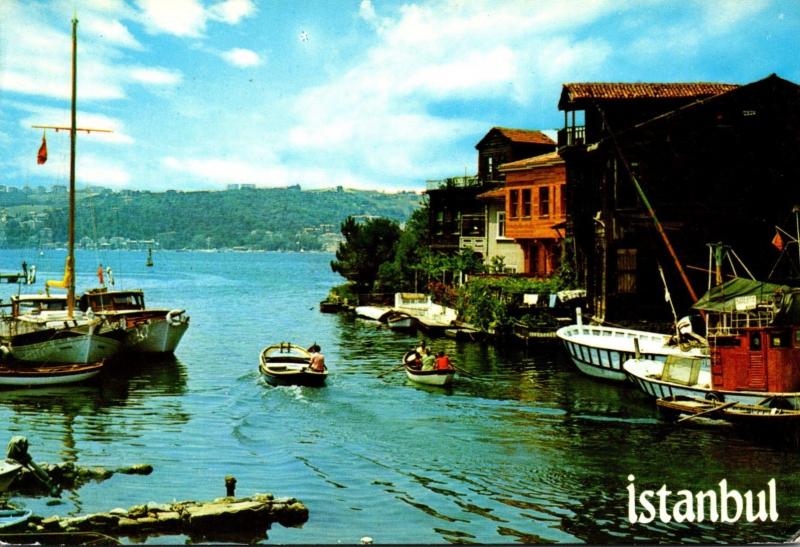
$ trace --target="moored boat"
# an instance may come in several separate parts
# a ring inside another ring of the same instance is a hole
[[[10,485],[22,469],[22,465],[14,461],[0,460],[0,493],[7,491]]]
[[[0,529],[11,528],[23,524],[31,517],[33,511],[20,509],[0,509]]]
[[[392,312],[392,308],[387,306],[357,306],[354,310],[357,317],[374,321],[385,323],[387,318]]]
[[[279,343],[264,348],[260,355],[260,370],[268,383],[278,386],[289,385],[297,385],[318,387],[324,385],[328,374],[327,370],[320,372],[313,371],[310,367],[311,352],[297,345],[289,343]]]
[[[92,310],[94,314],[105,319],[111,324],[119,324],[125,331],[121,351],[137,353],[173,353],[188,328],[190,318],[183,309],[146,308],[143,290],[138,289],[124,290],[110,290],[103,287],[86,291],[80,298],[79,307],[84,311]]]
[[[689,355],[702,356],[705,351],[704,347],[695,347],[684,349],[674,342],[674,337],[670,335],[638,330],[596,325],[584,325],[579,314],[577,324],[559,328],[555,335],[562,341],[576,367],[582,372],[591,376],[614,381],[625,381],[626,377],[622,364],[635,356],[634,340],[638,341],[641,357],[663,362],[668,355]]]
[[[88,380],[98,375],[103,370],[104,360],[93,363],[81,363],[63,364],[19,362],[0,364],[0,386],[47,386],[76,383]]]
[[[678,420],[684,420],[699,417],[722,420],[738,425],[759,428],[778,428],[782,429],[800,426],[800,410],[777,408],[762,404],[744,404],[734,401],[725,402],[681,396],[671,396],[655,400],[658,408],[672,417],[684,416]]]
[[[404,312],[392,310],[384,317],[390,329],[395,330],[414,330],[416,321],[412,316]]]
[[[119,351],[124,331],[116,324],[111,324],[102,318],[96,317],[76,311],[70,315],[67,310],[68,304],[67,295],[34,294],[36,295],[14,295],[11,299],[11,316],[4,316],[0,322],[0,339],[14,360],[23,362],[44,363],[93,363],[113,356]]]

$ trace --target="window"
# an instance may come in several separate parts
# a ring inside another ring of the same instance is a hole
[[[567,200],[565,184],[561,184],[559,187],[560,207],[559,216],[565,217],[567,212]]]
[[[521,216],[524,218],[529,218],[531,215],[531,189],[522,189],[522,196],[521,200],[522,204],[522,211]]]
[[[510,190],[510,207],[509,214],[510,218],[517,218],[519,215],[518,211],[519,197],[519,190]]]
[[[637,292],[636,281],[637,257],[637,249],[617,249],[617,292],[621,294],[634,294]]]
[[[550,216],[550,198],[549,187],[539,187],[539,218],[545,218]]]
[[[489,155],[486,159],[487,171],[487,176],[488,180],[494,180],[493,165],[493,157]]]
[[[436,212],[435,229],[435,234],[440,235],[444,234],[444,213],[445,212],[441,211]]]
[[[497,238],[505,238],[505,219],[506,215],[505,211],[497,211]]]

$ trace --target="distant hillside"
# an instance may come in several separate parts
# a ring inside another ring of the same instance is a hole
[[[288,250],[293,249],[318,250],[335,246],[341,222],[349,215],[381,216],[403,223],[420,204],[422,196],[409,192],[391,194],[374,191],[336,190],[303,190],[291,187],[272,189],[243,188],[234,190],[185,192],[168,191],[161,193],[128,191],[117,193],[107,192],[97,193],[79,192],[77,197],[76,240],[82,246],[105,245],[124,248],[129,240],[154,240],[156,245],[166,249],[243,248],[263,250]],[[36,193],[0,193],[0,246],[11,247],[63,246],[67,237],[67,193]]]

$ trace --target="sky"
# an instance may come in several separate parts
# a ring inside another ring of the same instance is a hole
[[[114,131],[77,135],[77,186],[94,185],[121,190],[221,190],[234,183],[276,188],[300,183],[303,189],[335,187],[391,191],[424,189],[426,180],[476,173],[478,141],[494,126],[555,131],[565,123],[557,105],[562,85],[568,82],[704,82],[749,83],[773,73],[800,84],[800,2],[793,0],[510,0],[394,1],[372,0],[129,0],[63,0],[48,2],[0,0],[0,184],[23,187],[69,184],[69,133],[46,131],[49,161],[37,166],[36,158],[43,132],[31,125],[69,125],[70,99],[71,19],[78,16],[77,126]]]

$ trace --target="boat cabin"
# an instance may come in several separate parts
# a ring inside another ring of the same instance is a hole
[[[89,290],[81,296],[79,304],[80,309],[84,311],[90,308],[95,312],[125,311],[145,309],[144,295],[142,290],[109,291],[105,288]]]
[[[710,339],[712,384],[714,389],[737,391],[800,392],[800,327],[755,327],[741,329],[738,333],[725,336],[717,336]]]
[[[67,295],[52,295],[40,294],[38,295],[15,295],[11,297],[11,313],[12,317],[18,317],[22,315],[35,316],[39,316],[46,315],[50,312],[63,312],[67,310]]]

